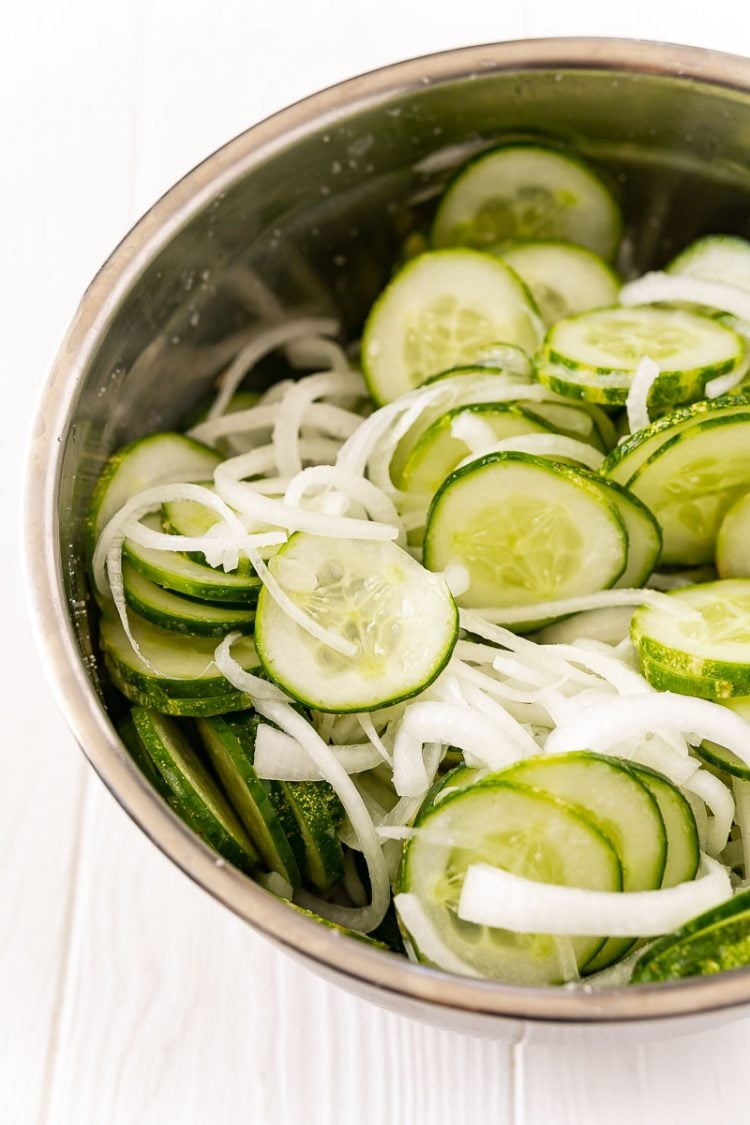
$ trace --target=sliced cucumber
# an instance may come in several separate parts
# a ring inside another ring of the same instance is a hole
[[[362,339],[362,367],[372,398],[381,405],[422,384],[430,376],[455,366],[474,362],[485,347],[501,339],[532,353],[540,342],[541,322],[522,283],[499,259],[470,250],[449,250],[425,253],[403,267],[378,298],[368,315]]]
[[[467,567],[472,585],[458,600],[463,606],[533,606],[538,602],[588,593],[613,586],[626,567],[627,534],[618,512],[595,483],[573,469],[522,453],[492,453],[454,472],[442,485],[431,504],[425,537],[424,563],[430,570],[443,571],[454,562]]]
[[[621,215],[612,194],[595,172],[577,157],[535,144],[508,144],[482,155],[460,172],[443,197],[432,228],[432,241],[435,246],[471,246],[487,250],[511,238],[560,239],[582,245],[607,258],[613,255],[620,237]]]
[[[243,710],[252,707],[252,701],[248,695],[235,691],[224,694],[205,697],[174,697],[169,695],[156,683],[146,686],[124,678],[118,665],[105,652],[104,657],[104,666],[112,683],[124,697],[134,703],[168,716],[193,718],[224,714]]]
[[[640,657],[645,657],[679,676],[704,680],[708,683],[722,682],[730,686],[732,696],[750,695],[750,579],[733,579],[703,584],[673,591],[668,596],[691,608],[699,616],[684,616],[670,613],[655,606],[641,606],[634,614],[631,625],[631,637]]]
[[[405,552],[391,543],[362,540],[340,540],[299,533],[290,538],[269,565],[283,587],[286,574],[309,575],[309,580],[285,587],[287,595],[320,626],[333,630],[356,647],[354,656],[344,656],[307,632],[273,601],[264,587],[258,602],[255,637],[259,656],[268,675],[295,698],[317,710],[339,712],[372,710],[415,695],[433,681],[450,657],[458,634],[457,610],[444,581],[429,574]]]
[[[622,764],[605,757],[585,752],[572,753],[527,759],[503,771],[501,776],[511,782],[519,782],[581,806],[591,820],[614,845],[622,864],[623,892],[654,890],[661,886],[667,858],[667,835],[657,800],[635,774]],[[597,971],[619,959],[634,944],[631,938],[609,938],[586,967],[586,971]]]
[[[514,383],[530,383],[533,372],[531,362],[526,352],[516,345],[495,343],[483,348],[472,363],[456,366],[436,373],[426,379],[424,385],[430,385],[457,376],[480,376],[488,374],[495,374],[507,377],[511,376]]]
[[[750,577],[750,490],[740,495],[728,509],[720,522],[716,540],[716,568],[721,578],[735,578]]]
[[[538,418],[562,434],[584,441],[603,452],[607,452],[616,444],[617,438],[613,425],[606,413],[594,404],[564,402],[561,398],[559,401],[541,402],[520,400],[517,404],[534,417]]]
[[[304,854],[299,859],[305,882],[322,891],[326,891],[344,876],[343,850],[337,836],[335,819],[332,815],[331,788],[324,782],[279,782],[287,804],[297,824]]]
[[[651,512],[633,493],[612,481],[603,478],[593,473],[588,473],[581,467],[577,467],[577,472],[587,476],[601,488],[620,516],[628,536],[627,566],[614,586],[621,588],[636,588],[644,585],[658,563],[662,547],[662,538],[660,526]]]
[[[234,689],[216,667],[214,660],[216,641],[210,638],[194,637],[188,643],[175,633],[160,629],[134,614],[129,614],[129,622],[132,634],[145,658],[145,661],[134,651],[118,618],[107,615],[101,617],[100,636],[101,647],[118,669],[122,679],[145,692],[155,689],[175,699],[206,698],[231,694]],[[244,669],[250,670],[258,667],[258,660],[252,640],[244,639],[233,648],[232,655]]]
[[[223,637],[232,630],[250,634],[254,627],[255,613],[254,609],[198,601],[170,591],[156,584],[126,561],[123,566],[124,591],[128,606],[150,623],[170,631],[192,636]]]
[[[550,328],[545,339],[537,374],[542,383],[561,393],[608,405],[625,404],[636,367],[645,355],[659,365],[661,371],[650,390],[649,403],[653,406],[678,404],[701,398],[707,382],[738,367],[745,360],[745,343],[737,333],[710,317],[679,309],[651,306],[633,306],[594,310],[560,320]]]
[[[667,691],[684,695],[707,699],[715,702],[728,703],[737,693],[737,687],[731,680],[716,678],[712,679],[707,676],[698,677],[678,672],[673,668],[654,659],[642,651],[639,655],[639,664],[641,673],[648,682],[659,691]]]
[[[147,751],[139,735],[133,719],[132,712],[128,713],[118,725],[117,730],[121,739],[132,759],[152,786],[165,799],[171,798],[171,791]]]
[[[651,793],[658,805],[666,832],[667,844],[666,862],[661,884],[664,889],[696,878],[700,859],[700,848],[697,826],[691,806],[676,786],[661,774],[647,767],[627,761],[628,767]]]
[[[183,482],[196,482],[212,477],[214,470],[221,460],[215,451],[195,440],[176,433],[167,432],[154,434],[127,444],[109,458],[96,483],[89,506],[86,525],[86,541],[88,556],[92,556],[99,535],[110,518],[130,499],[139,492],[159,484]]]
[[[609,265],[599,256],[586,248],[569,242],[553,241],[514,241],[500,247],[497,252],[508,265],[515,270],[529,288],[546,324],[550,325],[562,318],[592,309],[614,305],[617,300],[621,282]]]
[[[289,906],[296,911],[311,920],[342,936],[355,939],[366,944],[388,952],[392,947],[386,942],[376,939],[371,935],[367,935],[358,931],[339,925],[290,901]]]
[[[724,773],[742,780],[750,780],[750,767],[736,755],[724,747],[707,740],[699,746],[694,748],[694,752],[700,759]],[[721,700],[724,705],[750,722],[750,697],[740,696]]]
[[[519,783],[511,783],[494,777],[448,795],[417,818],[414,837],[406,844],[398,890],[416,895],[443,945],[481,976],[514,984],[542,985],[562,982],[566,975],[561,963],[559,938],[536,934],[523,935],[464,922],[457,917],[457,906],[466,870],[471,864],[485,862],[541,882],[615,891],[622,889],[622,868],[613,844],[578,806]],[[569,946],[579,967],[585,966],[601,944],[601,939],[583,936],[572,939]],[[410,941],[419,960],[426,960],[414,939]]]
[[[250,839],[214,779],[177,723],[144,708],[134,707],[132,711],[133,724],[143,745],[171,792],[170,804],[185,822],[213,848],[234,865],[245,871],[253,871],[259,866],[259,857]]]
[[[162,587],[200,600],[247,605],[256,603],[261,584],[256,575],[237,572],[228,573],[208,566],[180,553],[140,546],[131,540],[125,540],[122,557],[140,573]],[[145,517],[142,522],[155,530],[161,530],[161,522],[158,516]]]
[[[740,414],[711,416],[665,441],[635,473],[628,483],[628,488],[649,508],[660,524],[663,536],[662,565],[689,567],[714,562],[717,532],[725,513],[739,497],[750,488],[750,412]]]
[[[664,269],[669,273],[682,275],[708,281],[716,281],[750,290],[750,242],[738,236],[722,235],[713,235],[700,238],[691,244],[671,261]]]
[[[640,467],[671,438],[687,431],[708,418],[731,417],[737,414],[747,413],[750,409],[750,396],[732,398],[725,396],[714,400],[705,400],[674,410],[627,437],[614,448],[600,468],[600,473],[622,485],[628,485]]]
[[[169,533],[195,537],[206,536],[219,520],[217,513],[199,502],[182,500],[165,503],[162,507],[162,529]],[[247,558],[241,558],[239,564],[234,573],[241,576],[254,574],[252,566]],[[186,552],[187,557],[202,565],[208,565],[202,552]],[[213,481],[208,482],[200,482],[202,486],[210,491],[215,492]]]
[[[693,919],[679,929],[654,942],[644,953],[636,965],[631,980],[632,985],[706,975],[750,965],[750,891],[744,891],[718,906]]]
[[[553,429],[516,405],[489,403],[478,403],[457,407],[444,414],[427,429],[409,454],[400,477],[400,487],[407,491],[431,495],[464,458],[471,454],[472,448],[468,441],[460,436],[462,425],[475,429],[480,437],[485,433],[487,445],[504,438],[533,433],[555,433]]]
[[[228,797],[263,860],[270,870],[278,872],[293,888],[299,885],[301,876],[293,851],[270,795],[273,783],[263,782],[258,778],[253,766],[255,743],[258,720],[256,715],[232,715],[198,720],[197,727],[204,746]]]

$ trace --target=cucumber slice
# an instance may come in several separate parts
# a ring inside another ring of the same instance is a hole
[[[344,869],[343,851],[336,832],[336,824],[332,814],[331,787],[324,782],[278,782],[289,809],[296,822],[302,846],[302,855],[298,857],[305,881],[317,890],[326,891],[343,877]]]
[[[477,403],[457,407],[445,413],[424,432],[409,455],[400,476],[400,487],[407,491],[431,495],[464,458],[471,454],[472,448],[468,442],[453,432],[463,424],[474,425],[479,432],[486,431],[488,444],[509,437],[532,433],[555,433],[551,427],[538,420],[518,406],[493,403]]]
[[[592,480],[601,488],[620,516],[628,536],[627,566],[614,586],[621,588],[636,588],[644,585],[658,563],[662,547],[662,538],[660,526],[651,512],[633,493],[612,481],[588,472],[582,467],[577,466],[577,471]]]
[[[140,573],[162,587],[200,600],[247,605],[256,603],[261,584],[256,575],[237,572],[228,573],[208,566],[180,553],[144,547],[126,539],[123,548],[123,558]],[[150,516],[141,521],[146,525],[156,530],[161,530],[161,522],[158,516]]]
[[[598,255],[587,249],[569,242],[553,241],[516,241],[500,247],[497,253],[521,278],[529,288],[543,319],[548,326],[565,317],[592,309],[614,305],[617,300],[621,282],[609,265]]]
[[[127,604],[143,618],[156,626],[185,635],[221,638],[231,631],[251,633],[254,627],[255,611],[251,608],[242,608],[193,600],[165,589],[145,577],[126,561],[123,566],[124,591]]]
[[[613,425],[608,416],[596,405],[587,403],[541,402],[519,400],[517,404],[529,414],[539,419],[560,433],[586,442],[603,452],[607,452],[616,444],[617,438]]]
[[[631,980],[632,985],[706,975],[750,965],[750,891],[744,891],[718,906],[693,919],[678,930],[654,942],[645,952],[636,965]]]
[[[486,250],[511,238],[560,239],[582,245],[607,258],[613,255],[619,240],[622,222],[618,206],[608,188],[592,169],[576,157],[534,144],[508,144],[483,154],[460,173],[446,192],[436,215],[432,231],[432,241],[435,246],[471,246]]]
[[[208,698],[231,694],[234,689],[216,667],[213,660],[216,647],[215,639],[195,637],[187,643],[175,633],[160,629],[134,614],[128,615],[132,634],[148,662],[144,661],[133,649],[118,618],[104,614],[101,619],[100,642],[103,650],[117,668],[122,679],[145,692],[155,689],[174,699]],[[244,639],[233,648],[232,655],[245,670],[257,669],[259,663],[252,640]]]
[[[634,613],[631,625],[631,637],[640,657],[646,657],[671,673],[712,683],[726,683],[734,696],[750,695],[750,578],[719,581],[672,591],[669,595],[698,613],[698,617],[671,614],[654,606],[642,606]]]
[[[652,658],[645,652],[639,652],[639,662],[641,673],[650,684],[658,690],[706,699],[716,702],[727,703],[737,694],[738,688],[729,680],[725,679],[693,676],[682,673]]]
[[[104,659],[104,666],[111,682],[124,697],[133,703],[150,709],[167,716],[196,718],[222,714],[244,710],[253,706],[249,695],[235,691],[203,698],[199,697],[172,697],[155,683],[148,686],[124,679],[119,667],[105,652]]]
[[[291,846],[270,796],[272,784],[258,779],[253,764],[258,718],[254,715],[233,715],[198,720],[197,726],[202,742],[229,799],[261,857],[270,870],[278,872],[294,889],[301,881],[300,871]]]
[[[745,360],[745,343],[735,331],[707,316],[679,309],[651,306],[630,306],[590,311],[558,321],[548,330],[537,371],[540,381],[561,393],[611,405],[625,404],[636,367],[644,356],[649,356],[661,369],[650,391],[649,402],[652,406],[671,405],[702,397],[707,382],[738,367]]]
[[[492,453],[452,473],[434,497],[428,516],[424,550],[424,564],[431,570],[442,571],[455,562],[467,567],[471,580],[470,589],[457,600],[464,606],[533,606],[538,602],[588,593],[613,586],[626,567],[627,534],[619,514],[596,484],[573,469],[525,453]]]
[[[118,733],[130,756],[154,789],[165,799],[171,799],[171,790],[156,767],[153,760],[147,752],[134,723],[132,713],[128,713],[117,726]]]
[[[169,533],[194,537],[205,536],[218,521],[217,513],[201,503],[183,500],[164,503],[162,507],[162,529]],[[238,575],[254,575],[254,571],[248,559],[242,557],[234,573]],[[185,556],[204,566],[209,565],[201,552],[187,552]],[[203,487],[215,492],[214,483],[210,482],[201,482]]]
[[[667,845],[666,862],[660,886],[666,888],[695,879],[700,861],[700,846],[695,816],[689,803],[677,787],[661,774],[647,767],[631,762],[625,764],[651,793],[658,805],[666,832]]]
[[[227,860],[247,873],[256,870],[259,864],[259,857],[252,843],[217,784],[177,723],[142,707],[134,707],[131,713],[134,726],[144,747],[172,794],[170,805],[190,827]]]
[[[694,748],[694,752],[700,759],[722,772],[743,780],[750,780],[750,767],[732,752],[720,745],[707,740],[700,745]],[[724,706],[737,713],[743,718],[750,722],[750,697],[739,696],[721,700]]]
[[[503,771],[501,776],[512,783],[519,782],[576,804],[614,845],[622,865],[623,891],[655,890],[661,886],[667,858],[667,835],[657,800],[636,775],[625,766],[611,759],[584,751],[525,760]],[[586,966],[586,971],[597,971],[620,959],[634,944],[632,938],[609,938]]]
[[[456,911],[466,869],[473,863],[485,862],[541,882],[615,891],[622,889],[622,871],[615,847],[583,811],[575,805],[532,788],[494,777],[447,796],[417,818],[414,837],[406,844],[398,890],[416,895],[440,939],[455,955],[482,976],[514,984],[537,985],[559,983],[566,977],[561,964],[559,940],[546,935],[521,935],[461,921]],[[586,965],[601,944],[601,939],[584,936],[571,939],[572,952],[579,967]],[[421,960],[426,959],[412,938],[415,955]]]
[[[167,432],[154,434],[127,444],[108,459],[96,483],[89,506],[86,523],[86,547],[89,559],[92,555],[99,535],[110,518],[129,500],[139,492],[159,484],[200,481],[212,477],[214,470],[221,460],[214,450],[195,440],[176,433]]]
[[[728,509],[722,519],[718,529],[716,541],[716,568],[721,578],[737,578],[750,577],[750,491],[740,496]]]
[[[714,400],[705,400],[675,410],[661,417],[646,427],[631,434],[616,446],[605,460],[599,470],[601,474],[623,485],[628,485],[640,467],[671,438],[683,433],[710,417],[729,417],[750,411],[750,396],[731,398],[725,396]]]
[[[258,602],[255,637],[259,657],[268,675],[297,700],[320,711],[341,712],[373,710],[416,695],[434,680],[450,658],[458,633],[457,610],[443,579],[430,575],[404,551],[390,543],[361,540],[339,540],[297,533],[288,540],[269,565],[282,586],[287,573],[310,575],[308,589],[285,589],[289,597],[321,626],[332,629],[356,645],[356,656],[343,656],[305,631],[274,602],[264,587]]]
[[[738,236],[714,235],[700,238],[691,244],[671,261],[665,268],[665,272],[692,277],[708,281],[716,281],[750,290],[750,242]]]
[[[739,414],[711,416],[666,440],[634,474],[627,487],[649,508],[660,524],[663,536],[662,565],[689,567],[714,562],[717,532],[724,515],[737,499],[750,488],[750,412]]]
[[[403,267],[377,299],[368,316],[362,338],[362,362],[364,375],[373,398],[379,406],[422,384],[430,376],[455,366],[475,362],[481,351],[500,339],[533,353],[540,340],[541,322],[522,283],[499,259],[470,250],[449,250],[425,253]]]

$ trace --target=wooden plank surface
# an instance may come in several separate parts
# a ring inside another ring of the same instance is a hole
[[[328,986],[254,935],[171,867],[116,806],[75,750],[43,683],[21,603],[17,552],[0,551],[0,588],[10,592],[3,622],[2,683],[4,711],[2,814],[0,818],[0,1120],[19,1125],[221,1125],[241,1119],[261,1125],[448,1125],[458,1121],[523,1125],[616,1125],[741,1120],[747,1115],[744,1076],[750,1029],[746,1021],[703,1036],[646,1046],[602,1044],[510,1047],[442,1032],[387,1014]],[[468,0],[459,10],[420,1],[410,6],[387,0],[373,8],[330,0],[311,5],[251,0],[138,0],[109,6],[89,0],[35,0],[6,12],[0,46],[0,134],[6,159],[0,189],[6,267],[0,273],[5,349],[0,396],[0,493],[8,530],[17,525],[21,456],[32,405],[53,351],[85,283],[132,220],[181,173],[230,136],[293,99],[365,68],[460,43],[537,34],[632,34],[750,51],[750,33],[734,3],[691,9],[673,0],[656,7],[640,0],[623,8],[541,0],[529,12]]]

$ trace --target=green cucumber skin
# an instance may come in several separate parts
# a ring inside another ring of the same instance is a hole
[[[677,786],[659,772],[648,767],[622,759],[618,759],[625,767],[630,769],[649,790],[659,806],[667,834],[667,862],[662,883],[663,887],[680,882],[693,880],[697,874],[700,862],[700,845],[697,825],[692,808]],[[691,857],[689,864],[680,874],[680,879],[667,883],[667,870],[669,863],[669,854],[672,844],[669,833],[669,828],[660,797],[660,793],[666,786],[670,792],[670,797],[679,806],[684,822],[680,829],[687,834],[687,850]]]
[[[750,780],[750,767],[741,762],[739,758],[717,745],[704,742],[693,749],[694,754],[702,761],[722,772],[740,780]]]
[[[250,697],[240,692],[230,692],[209,697],[172,697],[155,683],[146,681],[130,681],[121,676],[121,668],[105,652],[104,657],[104,667],[112,683],[122,695],[132,703],[172,717],[206,717],[244,710],[252,708],[252,701]]]
[[[132,721],[144,747],[171,793],[169,803],[175,813],[210,846],[226,859],[245,873],[251,874],[258,870],[259,856],[238,821],[237,828],[239,839],[232,836],[216,818],[177,767],[155,731],[152,716],[146,708],[135,706],[131,713]],[[223,798],[216,782],[205,770],[216,789],[218,798]],[[229,808],[227,814],[234,818],[233,812]],[[167,723],[175,723],[172,719],[162,720]]]
[[[132,713],[130,711],[117,726],[117,732],[127,751],[146,779],[159,794],[166,800],[171,800],[172,793],[145,747],[135,724]]]
[[[93,558],[97,537],[102,528],[98,527],[98,516],[100,508],[112,481],[128,456],[145,443],[155,442],[162,438],[178,438],[187,445],[193,446],[197,454],[204,454],[208,460],[212,457],[216,466],[222,460],[213,448],[195,439],[176,432],[159,432],[143,437],[137,438],[121,447],[108,458],[97,480],[89,503],[84,531],[86,556],[89,561]],[[152,480],[151,484],[160,483]]]
[[[681,928],[656,940],[638,961],[631,979],[631,984],[647,983],[693,975],[704,975],[750,963],[750,890],[745,890],[716,907],[692,919]],[[745,958],[732,964],[717,962],[717,951],[721,957],[720,946],[717,950],[717,934],[726,924],[736,922],[742,929],[735,937],[738,947],[737,954]],[[700,940],[700,945],[688,948],[694,940]]]
[[[329,807],[328,795],[323,788],[324,782],[279,782],[280,787],[289,808],[297,823],[305,857],[301,865],[305,882],[320,891],[326,891],[342,878],[344,873],[343,851]]]
[[[229,603],[235,606],[252,606],[256,604],[261,586],[260,580],[249,575],[244,583],[222,585],[207,575],[218,576],[223,572],[205,566],[207,576],[205,581],[189,579],[175,574],[170,574],[160,567],[153,566],[126,542],[123,547],[123,559],[143,575],[164,588],[196,599],[210,602]],[[205,564],[197,563],[199,567]]]
[[[205,612],[213,617],[200,617],[199,612],[204,608],[199,601],[159,587],[159,598],[151,601],[141,597],[127,577],[128,563],[124,568],[124,594],[128,606],[146,620],[158,627],[183,636],[223,638],[228,633],[233,631],[249,634],[254,630],[255,613],[251,610],[237,610],[233,607],[227,607],[223,619],[217,619],[217,603],[205,603]],[[148,581],[138,572],[141,579]],[[161,606],[155,603],[160,600]]]
[[[685,423],[689,423],[686,429],[676,431],[680,433],[688,432],[693,424],[701,421],[715,412],[740,413],[743,407],[750,408],[750,395],[738,395],[736,396],[725,396],[712,400],[703,400],[690,405],[672,410],[643,429],[636,431],[618,444],[605,459],[599,470],[602,475],[611,478],[621,485],[628,486],[638,468],[647,461],[656,449],[661,449],[668,439],[675,435],[669,432]],[[663,439],[656,448],[633,469],[630,465],[633,455],[649,440],[664,435]]]
[[[639,636],[635,642],[639,656],[651,664],[660,665],[664,671],[686,681],[705,681],[720,693],[719,697],[750,695],[750,664],[731,663],[705,658],[663,645],[648,636]]]
[[[270,795],[271,783],[259,779],[253,765],[258,718],[254,713],[224,715],[198,720],[197,727],[207,753],[222,784],[228,799],[269,869],[276,871],[295,889],[301,882],[300,871],[293,851]],[[239,802],[233,800],[232,790],[237,778],[247,792],[247,798],[255,808],[255,815],[265,823],[265,832],[259,831],[251,816],[246,815]],[[217,753],[210,738],[212,734],[221,741],[225,754]]]

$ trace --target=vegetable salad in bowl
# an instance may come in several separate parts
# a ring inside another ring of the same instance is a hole
[[[91,587],[100,609],[99,648],[122,740],[143,773],[174,811],[225,860],[322,922],[446,972],[522,985],[600,984],[661,981],[750,963],[750,540],[750,242],[721,233],[700,238],[658,272],[625,281],[613,269],[623,226],[614,192],[594,169],[561,148],[513,142],[482,153],[457,175],[439,202],[430,231],[413,233],[356,341],[342,342],[338,321],[324,316],[287,317],[251,328],[219,382],[217,394],[185,432],[152,433],[114,452],[98,480],[88,511],[87,545]],[[259,392],[255,369],[272,352],[282,357],[286,376]]]

